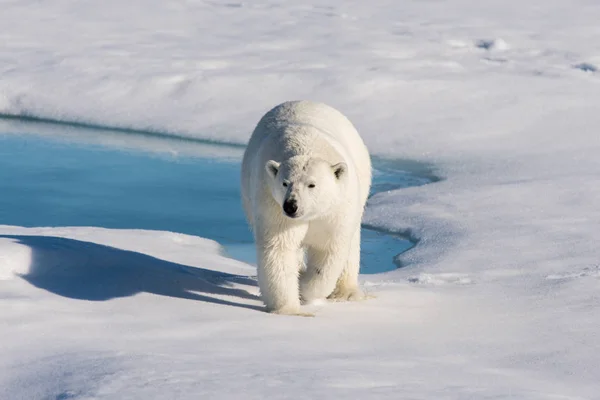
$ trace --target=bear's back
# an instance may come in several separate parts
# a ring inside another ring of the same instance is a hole
[[[340,112],[334,108],[325,104],[304,100],[299,101],[291,101],[283,103],[275,107],[265,114],[258,123],[250,141],[249,148],[252,144],[253,138],[261,142],[265,136],[276,134],[283,134],[288,126],[294,125],[303,126],[311,126],[331,136],[350,152],[357,143],[364,146],[363,142],[352,123]]]
[[[304,126],[311,127],[327,135],[344,148],[342,152],[351,158],[350,162],[357,166],[360,176],[368,176],[368,183],[370,187],[371,165],[367,149],[362,139],[349,119],[336,109],[323,103],[302,100],[285,102],[273,108],[263,116],[257,125],[250,139],[246,153],[251,156],[258,153],[263,141],[267,140],[278,141],[278,138],[266,139],[273,135],[284,135],[296,126],[300,127]]]

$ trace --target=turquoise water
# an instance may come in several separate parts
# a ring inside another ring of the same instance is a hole
[[[79,127],[64,127],[14,121],[0,121],[0,224],[23,226],[94,226],[110,228],[127,228],[172,231],[209,238],[220,242],[229,256],[252,263],[255,259],[252,235],[247,226],[240,203],[239,172],[243,148],[237,147],[108,131],[92,130]],[[361,273],[378,273],[396,268],[392,258],[412,246],[408,240],[363,228],[362,259]],[[428,179],[400,169],[391,161],[374,160],[375,169],[373,191],[423,184]]]

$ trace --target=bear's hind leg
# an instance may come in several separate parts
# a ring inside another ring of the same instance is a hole
[[[306,270],[300,275],[300,295],[304,303],[308,304],[315,300],[324,299],[333,292],[338,279],[344,266],[345,257],[342,257],[347,253],[343,250],[341,251],[334,246],[324,249],[319,249],[311,247],[307,248],[307,263]]]

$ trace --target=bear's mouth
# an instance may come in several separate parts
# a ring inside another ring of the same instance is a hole
[[[293,211],[288,209],[289,210],[282,209],[282,213],[285,217],[296,220],[301,219],[307,216],[299,209]]]
[[[300,217],[300,216],[297,212],[291,213],[289,213],[285,211],[282,213],[287,217],[292,219],[296,219]]]

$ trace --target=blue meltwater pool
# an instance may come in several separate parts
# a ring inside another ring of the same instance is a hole
[[[37,226],[89,226],[173,231],[208,238],[219,242],[228,256],[251,263],[255,260],[253,239],[241,208],[239,178],[243,147],[172,138],[167,136],[10,119],[0,119],[0,225]],[[400,237],[363,228],[361,274],[378,273],[395,269],[394,257],[412,246],[411,242]],[[372,193],[427,183],[429,178],[402,169],[397,162],[374,159],[374,178]]]

